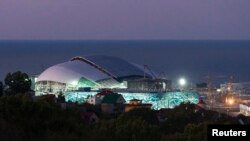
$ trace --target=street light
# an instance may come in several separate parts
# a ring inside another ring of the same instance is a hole
[[[186,85],[186,83],[187,83],[185,78],[181,78],[179,81],[180,86],[182,86],[182,87]]]
[[[187,83],[186,79],[184,78],[180,78],[179,81],[180,90],[183,91]]]
[[[223,90],[220,89],[215,90],[219,93]]]

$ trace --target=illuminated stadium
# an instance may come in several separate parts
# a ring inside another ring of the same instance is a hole
[[[157,74],[150,70],[144,67],[137,64],[131,63],[127,61],[120,58],[108,56],[92,56],[82,57],[78,56],[73,58],[69,61],[55,65],[47,69],[38,76],[36,84],[35,92],[47,94],[46,93],[56,94],[63,93],[67,91],[71,91],[82,90],[85,88],[91,88],[91,90],[96,90],[105,88],[114,89],[128,89],[129,86],[134,89],[138,88],[133,86],[138,86],[139,89],[146,89],[151,90],[155,89],[159,90],[165,90],[170,87],[169,81],[158,78]],[[131,86],[127,83],[132,84]]]
[[[91,56],[83,57],[77,56],[66,62],[55,65],[47,69],[39,75],[36,81],[35,87],[36,95],[47,94],[53,94],[58,95],[59,93],[63,93],[67,101],[78,102],[82,103],[82,102],[86,101],[89,96],[96,94],[98,90],[103,89],[110,89],[117,90],[124,98],[127,102],[132,99],[139,99],[146,103],[151,103],[153,109],[167,108],[172,108],[178,105],[182,102],[198,103],[198,94],[193,92],[168,92],[171,88],[171,81],[161,78],[154,72],[149,69],[145,69],[145,66],[141,66],[137,64],[131,63],[120,58],[107,56]],[[85,88],[91,88],[91,91],[85,91],[84,87]]]

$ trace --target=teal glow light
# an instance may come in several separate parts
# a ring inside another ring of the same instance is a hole
[[[126,101],[127,102],[132,99],[138,99],[142,100],[143,103],[148,103],[152,104],[152,108],[154,109],[169,108],[173,108],[183,102],[188,102],[196,104],[198,103],[199,96],[198,95],[196,92],[169,92],[165,93],[161,93],[163,94],[155,93],[120,93],[118,94],[122,94]],[[85,101],[88,97],[89,96],[94,95],[97,93],[95,92],[67,92],[65,95],[66,101],[79,102],[81,103]]]

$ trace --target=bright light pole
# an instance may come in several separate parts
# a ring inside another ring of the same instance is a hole
[[[179,80],[179,84],[181,87],[183,91],[184,86],[185,87],[187,83],[187,82],[185,78],[180,78]]]
[[[181,78],[179,81],[179,83],[181,86],[185,86],[186,84],[186,79],[185,78]]]

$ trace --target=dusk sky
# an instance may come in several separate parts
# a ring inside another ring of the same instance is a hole
[[[139,39],[161,39],[166,40],[177,39],[201,39],[205,40],[210,39],[222,40],[227,39],[250,39],[250,0],[0,0],[0,39],[6,39],[10,40],[15,39],[26,39],[30,40],[35,39],[79,39],[83,40],[94,39],[106,39],[111,40],[116,39],[120,40]]]

